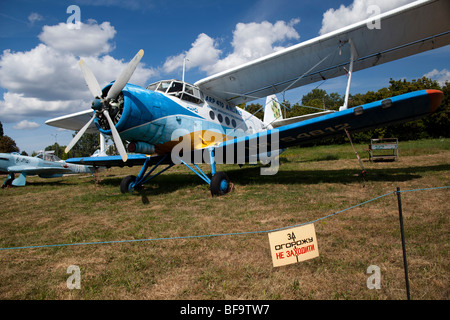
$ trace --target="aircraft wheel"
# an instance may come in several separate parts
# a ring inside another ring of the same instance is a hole
[[[231,184],[227,175],[223,172],[218,172],[211,178],[210,188],[212,196],[218,196],[223,195],[227,193],[231,190]]]
[[[1,187],[2,188],[7,188],[12,187],[12,183],[14,179],[12,177],[11,179],[7,179]]]
[[[136,177],[132,175],[128,176],[126,176],[121,182],[120,187],[120,191],[124,194],[132,191],[130,188],[130,184],[136,180]]]

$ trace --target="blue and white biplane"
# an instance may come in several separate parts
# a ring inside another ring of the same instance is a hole
[[[143,55],[142,49],[115,80],[101,89],[95,77],[82,60],[80,66],[89,89],[94,98],[92,109],[46,121],[48,125],[79,131],[68,146],[66,152],[75,144],[84,132],[98,130],[103,134],[111,136],[121,156],[73,158],[67,162],[110,167],[143,165],[137,176],[126,176],[119,187],[123,193],[135,190],[176,164],[183,164],[209,184],[212,195],[222,195],[229,192],[231,184],[225,172],[216,172],[216,164],[225,163],[243,164],[258,162],[275,164],[279,152],[289,147],[342,134],[416,119],[433,113],[442,101],[443,93],[436,90],[422,90],[351,108],[347,108],[350,86],[353,72],[450,44],[450,0],[420,0],[361,22],[301,43],[242,65],[208,77],[191,84],[177,80],[165,80],[154,83],[145,88],[127,83]],[[337,111],[325,111],[304,117],[284,119],[275,95],[294,88],[347,74],[348,79],[344,105]],[[263,121],[237,106],[247,102],[267,97]],[[198,167],[202,163],[210,163],[211,173],[210,177]],[[368,28],[374,19],[379,21],[381,28]],[[127,151],[122,141],[128,141]],[[155,173],[156,167],[165,166]]]
[[[43,151],[33,157],[23,156],[16,152],[12,153],[0,153],[0,172],[8,173],[8,176],[2,185],[2,188],[14,186],[26,186],[26,177],[29,176],[37,175],[42,178],[56,178],[68,174],[78,174],[87,173],[94,174],[96,169],[94,166],[86,165],[80,165],[69,163],[67,163],[56,156],[53,151]],[[21,174],[16,179],[15,174]]]

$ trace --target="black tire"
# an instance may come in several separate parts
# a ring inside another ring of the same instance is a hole
[[[218,172],[211,178],[210,189],[212,196],[219,196],[227,194],[231,189],[231,185],[228,176],[223,172]]]
[[[132,182],[136,181],[136,177],[132,175],[128,176],[126,176],[121,182],[120,186],[120,190],[123,194],[128,193],[132,191],[129,187]]]
[[[7,188],[12,186],[12,183],[14,179],[12,177],[11,179],[7,179],[1,187],[2,188]]]

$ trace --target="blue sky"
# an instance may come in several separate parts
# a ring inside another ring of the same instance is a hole
[[[136,0],[121,1],[117,0],[40,0],[0,1],[0,118],[6,134],[16,141],[19,148],[29,153],[42,149],[56,141],[62,145],[68,145],[74,132],[59,130],[44,124],[45,120],[58,116],[88,109],[91,97],[77,64],[80,58],[84,58],[102,86],[115,79],[125,65],[140,49],[144,49],[145,54],[131,81],[143,86],[161,79],[181,78],[182,71],[180,62],[184,56],[188,57],[186,80],[192,83],[222,69],[272,52],[278,48],[285,47],[319,36],[322,32],[367,18],[364,5],[378,4],[383,12],[412,1],[410,0],[381,1],[375,0],[300,1],[286,0],[242,0],[238,1],[192,0],[184,1]],[[390,78],[411,80],[427,75],[439,81],[450,80],[449,46],[355,73],[350,93],[362,93],[387,86]],[[346,77],[328,80],[319,87],[330,92],[345,93]],[[78,5],[82,25],[80,29],[70,30],[66,24],[74,12],[66,13],[69,5]],[[290,92],[285,96],[294,103],[320,83],[316,83]],[[324,18],[326,13],[343,25],[336,25],[335,20]]]

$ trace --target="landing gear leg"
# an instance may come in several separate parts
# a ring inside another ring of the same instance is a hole
[[[148,157],[144,163],[142,168],[137,177],[131,175],[126,177],[121,181],[120,188],[121,192],[124,193],[132,192],[133,190],[137,190],[143,186],[147,182],[156,177],[170,168],[175,165],[172,163],[168,165],[168,166],[157,173],[153,175],[151,175],[156,168],[168,157],[166,156],[161,158],[151,169],[147,174],[146,172],[149,167],[151,157]]]
[[[214,148],[209,148],[210,154],[211,168],[211,172],[212,178],[210,179],[201,169],[198,165],[194,163],[193,167],[180,158],[178,160],[182,163],[188,168],[200,177],[205,182],[210,185],[210,189],[212,196],[219,196],[227,194],[232,188],[232,185],[229,180],[227,176],[224,172],[216,172],[215,163],[215,152]]]
[[[8,188],[12,187],[12,183],[15,178],[15,174],[14,173],[10,173],[8,176],[8,177],[4,182],[1,187],[2,188]]]

